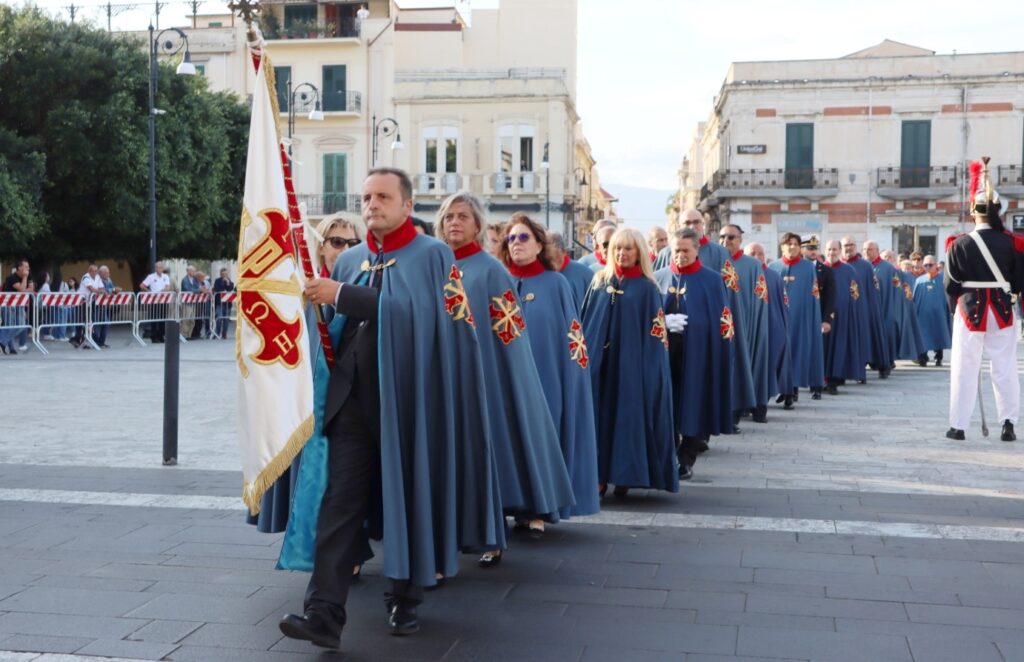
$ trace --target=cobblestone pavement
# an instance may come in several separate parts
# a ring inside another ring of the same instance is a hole
[[[949,370],[901,365],[890,379],[852,386],[817,403],[804,396],[791,413],[772,406],[767,426],[744,421],[742,435],[714,440],[679,495],[636,493],[625,499],[607,498],[601,515],[552,526],[542,542],[515,536],[503,565],[484,571],[468,556],[458,577],[426,598],[418,636],[391,638],[385,628],[379,565],[372,561],[353,592],[340,654],[281,638],[276,623],[282,612],[300,609],[306,575],[273,570],[281,536],[259,534],[243,522],[234,420],[236,378],[232,342],[198,341],[182,347],[180,467],[161,468],[162,348],[131,346],[124,335],[114,335],[111,349],[99,353],[56,346],[48,358],[33,352],[0,360],[0,568],[0,661],[67,662],[99,659],[262,660],[889,660],[1024,661],[1024,442],[1000,443],[990,392],[985,404],[995,436],[983,438],[974,424],[965,443],[945,440]]]

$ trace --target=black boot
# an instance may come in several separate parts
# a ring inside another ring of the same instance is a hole
[[[836,382],[833,380],[829,380],[826,386],[825,392],[831,395],[838,395],[838,390]]]
[[[753,409],[752,416],[752,420],[757,423],[767,423],[767,405],[766,404],[762,405],[758,405]]]
[[[1013,424],[1009,420],[1005,420],[1003,423],[1001,433],[1001,440],[1007,442],[1016,440],[1016,437]]]
[[[917,360],[917,364],[922,367],[926,367],[928,362],[928,357],[927,353],[924,353],[919,356]]]
[[[946,437],[953,440],[965,440],[965,435],[964,430],[957,429],[951,427],[946,433]]]
[[[784,397],[784,401],[783,410],[793,410],[794,408],[793,399],[793,395],[788,395],[779,397]]]
[[[942,350],[938,350],[935,354],[935,367],[942,367],[943,357],[944,355]]]
[[[821,389],[813,388],[811,390],[812,396],[812,400],[821,400]]]

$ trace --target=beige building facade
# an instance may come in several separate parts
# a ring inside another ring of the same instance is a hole
[[[774,245],[784,231],[835,239],[850,233],[859,241],[870,239],[899,252],[942,252],[946,237],[959,231],[967,218],[966,163],[983,155],[992,157],[991,179],[1010,204],[1008,222],[1024,230],[1024,182],[1021,177],[1024,154],[1024,52],[957,55],[939,55],[921,48],[887,41],[839,59],[732,63],[708,120],[699,124],[679,172],[681,208],[696,206],[707,214],[714,226],[735,222],[745,229],[747,240]]]
[[[373,165],[401,167],[414,177],[415,215],[431,222],[445,196],[465,189],[483,197],[492,222],[503,222],[516,212],[525,212],[551,228],[584,238],[592,220],[614,213],[608,196],[601,194],[599,176],[576,109],[577,0],[503,0],[497,9],[471,10],[465,0],[378,0],[305,3],[292,0],[264,0],[261,25],[274,66],[283,133],[290,133],[295,190],[312,218],[340,211],[358,212],[361,181]],[[246,67],[244,26],[224,25],[231,17],[198,17],[196,28],[187,28],[194,63],[203,69],[213,89],[230,89],[244,96],[251,92],[253,77]]]

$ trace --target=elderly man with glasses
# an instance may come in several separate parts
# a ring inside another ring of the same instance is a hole
[[[914,305],[918,319],[923,343],[917,361],[920,366],[928,365],[928,351],[934,351],[935,366],[942,366],[944,350],[951,347],[952,320],[936,258],[931,254],[923,259],[924,274],[916,279],[913,291]]]
[[[737,356],[746,354],[745,372],[739,373],[741,365],[738,360],[733,383],[734,411],[741,415],[750,410],[754,422],[767,423],[767,406],[769,395],[770,367],[768,337],[769,311],[767,282],[759,261],[743,253],[742,248],[743,230],[739,225],[729,224],[721,228],[718,241],[730,252],[730,259],[737,278],[738,288],[733,315],[738,337],[745,346],[745,351],[737,351]]]

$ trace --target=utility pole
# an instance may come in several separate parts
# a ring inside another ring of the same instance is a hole
[[[190,0],[192,11],[192,19],[193,23],[192,27],[195,28],[197,27],[197,23],[196,19],[198,11],[199,6],[203,3],[201,0]]]
[[[70,17],[71,24],[75,23],[76,14],[80,6],[77,6],[73,3],[65,8],[68,10]]]

